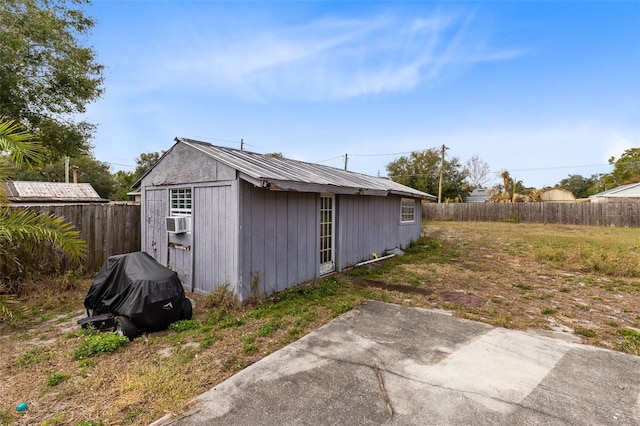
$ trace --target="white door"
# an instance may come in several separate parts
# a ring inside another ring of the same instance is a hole
[[[334,233],[335,199],[333,194],[322,194],[320,200],[320,276],[335,271],[335,266]]]

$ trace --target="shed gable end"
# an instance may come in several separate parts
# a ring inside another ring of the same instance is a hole
[[[148,173],[141,181],[141,186],[157,186],[201,182],[221,181],[234,180],[236,177],[236,170],[215,160],[209,156],[193,148],[181,143],[176,143]]]

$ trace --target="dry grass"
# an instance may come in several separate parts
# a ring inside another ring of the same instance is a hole
[[[25,283],[20,301],[31,308],[31,320],[14,327],[0,324],[0,424],[35,425],[145,425],[167,413],[180,414],[194,397],[248,365],[309,332],[368,298],[412,306],[449,309],[459,316],[515,329],[551,329],[579,337],[583,342],[635,354],[640,352],[640,229],[633,229],[482,223],[429,222],[424,225],[424,238],[403,256],[359,268],[240,307],[224,290],[207,297],[193,295],[195,327],[143,336],[126,345],[123,350],[76,361],[73,353],[87,337],[78,332],[77,319],[83,316],[82,302],[90,281],[69,275],[57,279]],[[24,400],[30,404],[26,414],[16,413],[15,406]]]

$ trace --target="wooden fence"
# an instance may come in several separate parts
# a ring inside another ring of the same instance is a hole
[[[457,203],[445,204],[423,203],[422,217],[429,220],[508,222],[543,223],[599,226],[640,227],[640,203],[545,203]]]
[[[140,205],[128,203],[104,203],[102,204],[89,204],[30,206],[12,206],[12,208],[28,208],[43,213],[48,213],[62,218],[80,231],[81,237],[87,244],[87,259],[83,263],[84,269],[89,272],[98,271],[108,256],[141,250],[141,230]]]

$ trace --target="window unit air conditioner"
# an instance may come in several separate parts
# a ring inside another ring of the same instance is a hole
[[[189,231],[189,217],[185,216],[170,216],[166,218],[166,228],[167,232],[176,234],[185,233]]]

